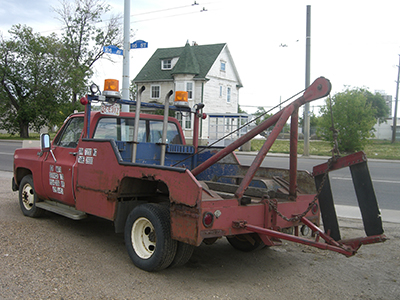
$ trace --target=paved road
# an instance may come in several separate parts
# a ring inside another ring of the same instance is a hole
[[[0,139],[0,171],[12,171],[13,169],[13,154],[15,150],[15,149],[23,147],[22,146],[22,142],[20,141],[1,141]]]

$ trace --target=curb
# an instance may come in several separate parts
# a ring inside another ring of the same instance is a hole
[[[0,139],[0,143],[3,142],[8,142],[17,143],[21,143],[24,141],[22,140],[12,140],[4,139]]]
[[[314,155],[306,156],[300,155],[299,153],[298,158],[310,159],[314,159],[327,160],[331,158],[330,156],[318,156]],[[380,159],[368,158],[367,156],[367,161],[369,161],[374,162],[372,161],[381,162],[396,163],[400,163],[400,160],[390,160]],[[235,151],[237,152],[233,152],[237,155],[246,155],[255,156],[259,153],[258,152],[252,151],[248,152],[242,151]],[[289,154],[281,153],[267,153],[267,156],[272,157],[280,157],[289,158]]]

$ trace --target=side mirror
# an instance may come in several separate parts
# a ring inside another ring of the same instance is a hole
[[[50,138],[49,134],[45,133],[47,134],[42,134],[40,135],[40,139],[41,151],[44,152],[49,152],[50,150]]]

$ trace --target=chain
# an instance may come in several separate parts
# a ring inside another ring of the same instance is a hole
[[[326,169],[320,185],[314,198],[309,204],[306,210],[302,213],[289,218],[283,215],[277,208],[277,203],[276,199],[266,199],[270,208],[271,209],[276,212],[278,216],[279,216],[286,221],[291,222],[296,222],[301,220],[312,208],[319,199],[320,194],[328,177],[328,173],[332,166],[336,161],[340,154],[338,147],[338,143],[337,139],[338,135],[338,130],[334,129],[334,124],[331,99],[329,95],[330,107],[331,119],[332,125],[330,129],[333,133],[333,149],[331,150],[332,154],[332,158],[329,159],[327,169]]]
[[[340,156],[340,154],[338,146],[338,142],[337,140],[339,131],[334,127],[334,122],[332,106],[332,101],[330,96],[330,94],[328,98],[329,100],[330,111],[331,121],[331,127],[329,128],[332,132],[333,138],[333,144],[334,146],[332,150],[332,157],[336,157],[334,156],[336,155]]]
[[[268,198],[266,199],[270,208],[277,213],[278,217],[279,216],[286,221],[291,222],[296,222],[301,220],[312,208],[319,199],[320,194],[323,188],[328,176],[328,172],[336,159],[336,156],[335,156],[328,160],[328,166],[324,174],[323,178],[315,196],[314,197],[313,201],[310,202],[306,210],[302,213],[298,215],[296,215],[292,217],[291,218],[287,217],[280,212],[277,207],[277,201],[274,199],[270,199]]]

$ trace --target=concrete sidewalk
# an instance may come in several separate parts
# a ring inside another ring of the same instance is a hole
[[[362,219],[359,207],[355,206],[335,205],[336,213],[338,217],[354,219]],[[400,223],[400,211],[398,210],[380,209],[381,213],[382,220],[385,222],[396,223]]]

